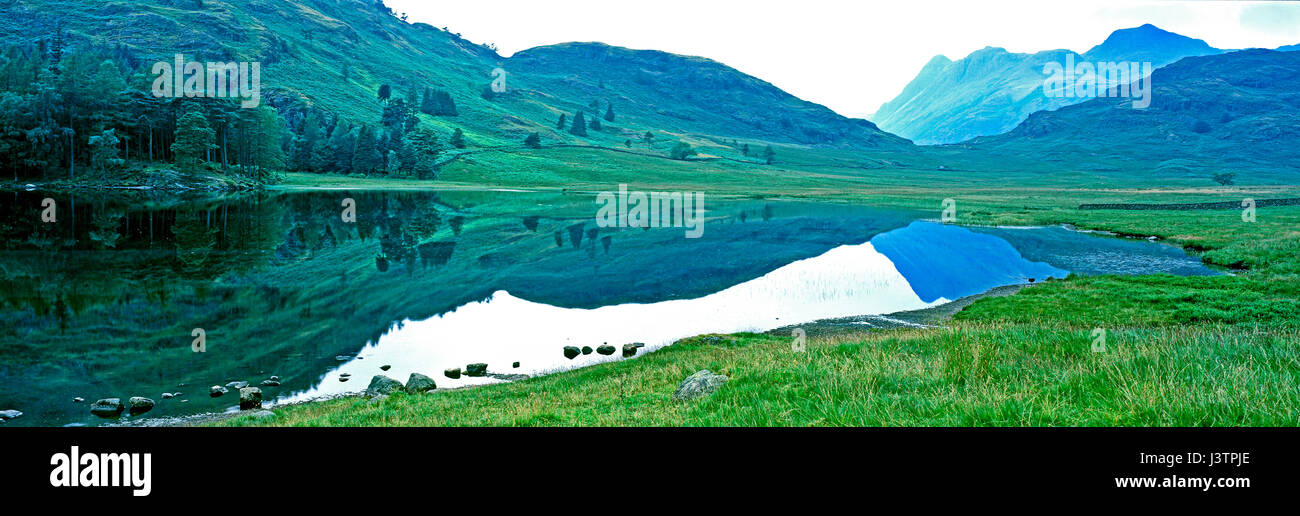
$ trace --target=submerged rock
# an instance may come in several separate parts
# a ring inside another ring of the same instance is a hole
[[[615,353],[617,349],[615,346],[606,344],[605,345],[599,346],[596,350],[596,352],[602,355],[611,355]]]
[[[23,415],[23,413],[17,410],[4,410],[0,412],[0,420],[14,419]]]
[[[461,376],[461,370],[458,368],[449,368],[444,371],[444,375],[448,378],[455,379],[459,379]]]
[[[210,388],[210,397],[219,397],[227,393],[228,389],[219,385],[215,385]]]
[[[74,403],[81,403],[85,401],[86,400],[82,397],[74,397],[73,400]]]
[[[262,405],[262,393],[260,389],[256,387],[245,387],[240,389],[240,410],[260,409]]]
[[[161,394],[161,399],[170,399],[176,396],[173,393],[165,392]]]
[[[405,386],[406,391],[412,393],[422,393],[436,389],[436,385],[433,379],[425,375],[418,373],[411,373]]]
[[[124,406],[119,398],[107,398],[98,400],[92,404],[90,409],[91,413],[97,416],[105,418],[118,418],[124,409]]]
[[[404,388],[402,383],[392,378],[382,375],[375,375],[372,379],[366,390],[366,394],[370,396],[386,395]]]
[[[569,359],[572,359],[581,354],[581,350],[577,347],[571,346],[565,346],[563,349],[564,356]]]
[[[248,387],[248,382],[244,381],[231,381],[225,385],[227,388],[236,390]]]
[[[636,355],[639,348],[634,344],[629,343],[624,345],[622,349],[622,355],[625,357],[631,357]]]
[[[713,374],[712,372],[706,369],[697,372],[686,378],[673,393],[673,399],[677,401],[686,401],[709,395],[718,390],[721,386],[727,382],[729,378],[724,375]]]
[[[488,364],[484,363],[473,363],[466,366],[465,375],[473,377],[481,377],[486,375]]]
[[[155,401],[151,399],[143,397],[130,397],[127,404],[130,414],[135,415],[147,412],[155,406]]]

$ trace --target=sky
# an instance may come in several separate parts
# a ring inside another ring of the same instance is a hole
[[[650,2],[598,0],[517,0],[467,1],[385,0],[396,13],[408,13],[410,21],[445,27],[476,43],[496,45],[503,57],[531,47],[574,41],[595,41],[636,49],[652,49],[710,58],[769,82],[800,98],[822,104],[846,116],[866,117],[897,95],[931,57],[941,54],[955,60],[986,46],[1002,47],[1015,53],[1063,48],[1083,52],[1102,41],[1114,30],[1150,23],[1170,31],[1207,41],[1212,46],[1229,49],[1300,44],[1300,2],[1157,1],[1094,1],[1008,0],[1004,1],[922,0],[882,1],[830,0],[657,0]]]

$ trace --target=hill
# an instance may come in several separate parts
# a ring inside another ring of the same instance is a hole
[[[1189,57],[1153,72],[1150,108],[1135,109],[1130,98],[1099,98],[1055,111],[1035,113],[1008,134],[974,139],[967,148],[994,154],[1026,153],[1044,161],[1078,164],[1080,160],[1151,173],[1168,180],[1184,176],[1208,177],[1213,173],[1250,170],[1257,174],[1295,174],[1300,148],[1300,53],[1253,49],[1213,56]]]
[[[961,142],[974,137],[1005,133],[1026,119],[1030,113],[1056,109],[1085,100],[1078,98],[1049,97],[1043,93],[1044,66],[1050,63],[1114,62],[1119,61],[1151,62],[1153,67],[1160,67],[1184,57],[1221,53],[1203,41],[1164,31],[1151,25],[1116,31],[1102,43],[1082,54],[1067,50],[1051,50],[1030,54],[1012,53],[1001,48],[987,47],[955,62],[940,55],[931,60],[896,98],[884,104],[872,118],[883,129],[922,144],[941,144]]]
[[[911,143],[878,130],[871,122],[841,117],[823,106],[803,101],[763,81],[708,59],[590,44],[568,44],[527,50],[508,59],[451,31],[407,21],[376,0],[107,0],[5,0],[0,33],[5,59],[0,60],[0,92],[9,92],[13,116],[0,122],[26,130],[39,125],[72,137],[48,148],[33,149],[20,138],[0,145],[16,166],[13,176],[78,178],[77,168],[105,169],[90,149],[92,136],[114,131],[120,159],[177,162],[169,147],[178,120],[197,103],[214,130],[220,158],[199,152],[198,164],[226,172],[232,165],[263,177],[263,168],[433,178],[439,165],[472,150],[507,148],[525,150],[524,139],[537,132],[539,146],[594,146],[665,157],[682,142],[694,146],[700,156],[764,164],[763,148],[770,144],[875,149],[910,149]],[[259,62],[263,103],[276,111],[254,115],[203,99],[153,99],[150,94],[153,63],[171,62],[178,53],[193,62]],[[280,141],[279,149],[249,149],[255,142]],[[490,88],[499,68],[506,71],[500,92]],[[243,146],[228,150],[225,143],[254,133]],[[59,96],[53,104],[38,97],[52,88]],[[578,131],[572,124],[580,110],[587,126]],[[160,139],[159,149],[141,147]],[[414,137],[421,148],[408,149]]]

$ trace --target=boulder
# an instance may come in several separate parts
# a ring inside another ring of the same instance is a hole
[[[127,404],[128,409],[131,415],[137,415],[150,411],[155,405],[155,401],[151,399],[137,396],[129,398]]]
[[[278,387],[281,383],[277,380],[268,379],[261,382],[261,386],[274,387]]]
[[[386,365],[381,365],[380,368],[383,371],[388,371],[391,367],[391,365],[390,365],[384,364]]]
[[[594,351],[592,347],[590,346],[583,346],[581,349],[582,354],[585,355],[589,355]]]
[[[259,420],[269,420],[273,419],[277,417],[275,413],[269,410],[261,409],[250,413],[249,416],[254,419]]]
[[[13,419],[22,416],[23,413],[17,410],[4,410],[0,412],[0,420],[4,420]]]
[[[563,353],[566,358],[572,359],[581,354],[580,348],[572,346],[565,346],[563,349]]]
[[[176,396],[173,393],[165,392],[161,394],[161,398],[164,399],[170,399]]]
[[[406,391],[412,393],[424,393],[436,389],[436,385],[433,379],[425,375],[418,373],[411,373],[405,386]]]
[[[512,363],[512,368],[519,368],[520,366],[520,362],[516,361]]]
[[[228,389],[221,386],[215,385],[210,388],[210,397],[219,397],[227,393]]]
[[[340,376],[339,381],[342,382],[346,382],[350,380],[350,377],[348,376]]]
[[[677,401],[687,401],[711,394],[719,389],[724,384],[728,381],[728,377],[724,375],[717,375],[708,370],[701,370],[686,378],[673,393],[673,399]]]
[[[466,366],[465,375],[472,377],[481,377],[486,375],[488,365],[485,363],[474,363]]]
[[[239,390],[240,400],[240,410],[261,409],[262,405],[262,391],[256,387],[244,387]]]
[[[624,345],[622,349],[622,355],[625,357],[631,357],[636,355],[639,348],[634,344],[629,343]]]
[[[615,346],[606,344],[605,345],[599,346],[596,350],[596,352],[602,355],[611,355],[615,353],[617,349]]]
[[[225,385],[227,388],[236,390],[248,387],[248,382],[244,381],[231,381]]]
[[[105,418],[118,418],[124,409],[124,406],[119,398],[107,398],[98,400],[91,405],[91,413],[97,416]]]
[[[375,375],[372,379],[366,390],[366,394],[370,396],[387,395],[393,392],[403,389],[404,385],[400,382],[392,378],[382,375]]]
[[[444,371],[444,375],[448,378],[455,379],[459,379],[461,376],[461,372],[460,368],[449,368]]]

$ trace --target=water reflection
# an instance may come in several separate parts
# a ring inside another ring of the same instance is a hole
[[[113,194],[3,193],[0,214],[0,407],[26,413],[6,425],[100,424],[86,406],[98,398],[147,396],[159,403],[146,417],[226,410],[238,403],[235,395],[208,398],[207,386],[279,376],[281,385],[263,387],[267,400],[362,389],[380,365],[392,365],[389,375],[402,380],[412,371],[434,376],[442,387],[478,380],[443,378],[442,369],[487,361],[492,372],[532,374],[607,359],[595,354],[565,360],[559,347],[645,342],[648,350],[693,333],[765,329],[820,318],[918,308],[1032,277],[1059,276],[1083,262],[1058,259],[1111,251],[1142,271],[1168,262],[1196,269],[1196,261],[1141,241],[1138,248],[1097,243],[1120,241],[1073,234],[1036,240],[915,222],[923,214],[850,205],[759,200],[711,201],[703,239],[684,239],[680,231],[597,228],[591,196],[557,193],[489,192],[327,192],[183,198],[131,192]],[[57,223],[39,223],[40,200],[48,195],[59,203]],[[192,329],[206,330],[207,353],[191,353]],[[356,223],[340,218],[343,198],[356,200]],[[181,396],[163,401],[161,393],[179,391]],[[346,371],[353,380],[336,381]]]

